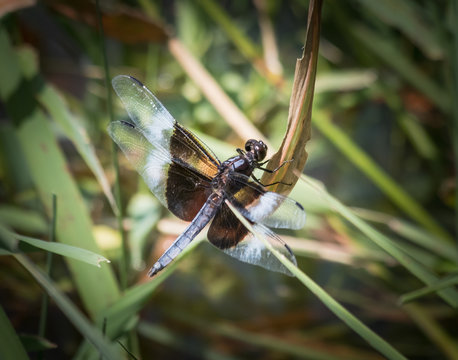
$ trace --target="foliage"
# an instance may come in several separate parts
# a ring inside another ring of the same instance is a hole
[[[299,0],[283,2],[263,0],[230,2],[200,1],[101,3],[100,16],[104,32],[100,33],[96,8],[89,2],[46,2],[31,7],[29,1],[6,2],[0,6],[0,183],[0,333],[0,358],[26,358],[36,351],[48,358],[128,358],[118,339],[135,357],[244,358],[374,359],[383,357],[417,359],[458,358],[456,317],[458,272],[456,197],[457,126],[458,52],[458,9],[453,2],[398,0],[328,0],[323,3],[320,44],[312,118],[312,135],[306,146],[308,157],[305,171],[290,194],[306,208],[308,219],[304,230],[282,233],[299,260],[294,279],[235,261],[209,246],[203,233],[159,277],[145,278],[148,268],[184,227],[158,204],[123,156],[119,156],[119,179],[112,165],[113,148],[106,131],[111,103],[106,75],[132,74],[148,86],[180,122],[192,129],[222,158],[227,158],[250,137],[267,137],[272,155],[292,133],[287,123],[296,59],[302,55],[309,3]],[[112,106],[115,119],[127,116],[116,100]],[[43,292],[52,298],[48,306],[42,299]],[[94,267],[104,257],[112,261]],[[52,264],[46,252],[54,252]],[[120,183],[120,193],[111,190]],[[42,243],[55,237],[57,243]]]

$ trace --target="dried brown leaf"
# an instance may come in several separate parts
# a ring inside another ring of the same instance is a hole
[[[277,153],[272,157],[267,168],[274,169],[285,161],[292,160],[292,161],[273,174],[265,173],[261,181],[265,184],[270,184],[281,180],[282,184],[278,184],[268,189],[274,191],[284,194],[288,194],[298,179],[298,174],[302,173],[308,155],[305,149],[305,146],[311,135],[311,118],[319,43],[320,33],[322,0],[311,0],[309,6],[309,15],[303,54],[301,58],[297,60],[294,80],[290,103],[287,129],[281,146]]]
[[[0,0],[0,17],[2,17],[7,14],[10,13],[35,5],[36,1],[37,0]]]
[[[163,43],[169,38],[169,32],[166,26],[153,20],[143,13],[135,9],[124,7],[119,7],[114,10],[102,9],[102,19],[105,35],[127,44],[151,43]],[[63,2],[48,1],[49,6],[59,13],[71,19],[85,23],[92,27],[97,27],[96,14],[96,9],[93,3],[85,1],[77,2],[73,1],[62,3]]]

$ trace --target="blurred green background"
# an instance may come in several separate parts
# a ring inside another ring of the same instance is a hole
[[[456,177],[458,106],[458,6],[455,1],[399,0],[327,0],[323,2],[320,44],[312,121],[312,137],[307,146],[308,158],[303,177],[290,195],[305,207],[308,217],[304,230],[281,232],[296,254],[300,271],[328,292],[329,298],[320,296],[302,277],[291,278],[239,262],[212,248],[202,235],[181,258],[154,280],[147,279],[146,271],[186,226],[161,206],[121,153],[119,157],[121,220],[116,201],[116,172],[113,165],[113,147],[105,128],[110,120],[110,94],[114,119],[124,119],[128,116],[107,85],[105,75],[131,74],[147,85],[180,123],[195,131],[224,160],[246,142],[209,101],[202,89],[209,81],[186,68],[191,59],[173,50],[169,42],[178,39],[250,121],[271,142],[274,153],[285,134],[294,69],[304,47],[309,2],[301,0],[281,1],[101,1],[98,18],[96,4],[88,1],[8,1],[0,4],[0,335],[0,358],[99,359],[97,350],[107,358],[127,358],[127,351],[111,339],[118,339],[136,358],[233,359],[381,359],[385,357],[417,359],[458,359],[457,338],[458,280],[456,230]],[[373,331],[368,333],[324,298],[336,300]],[[72,247],[50,249],[38,241],[51,239]],[[88,250],[111,260],[110,264],[77,248]],[[120,222],[126,230],[123,238],[118,230]],[[372,337],[378,334],[389,346]]]

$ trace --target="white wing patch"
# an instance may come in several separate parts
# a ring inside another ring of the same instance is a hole
[[[287,197],[277,193],[267,191],[260,185],[252,181],[246,176],[242,174],[233,172],[231,175],[231,180],[248,187],[246,192],[249,197],[253,198],[253,201],[247,204],[241,199],[239,204],[238,194],[226,193],[228,200],[248,219],[253,222],[262,224],[269,227],[274,228],[301,229],[305,224],[306,218],[306,214],[302,206],[297,202]]]
[[[108,129],[110,135],[143,178],[147,185],[157,198],[161,201],[163,205],[167,207],[167,202],[164,195],[166,191],[166,175],[172,160],[169,154],[161,148],[156,148],[136,129],[124,122],[111,122]]]
[[[153,144],[157,147],[161,147],[165,150],[169,150],[170,146],[170,139],[173,133],[175,121],[173,117],[154,95],[142,84],[137,80],[131,77],[125,75],[121,75],[114,78],[112,82],[114,89],[123,103],[125,108],[137,129]]]

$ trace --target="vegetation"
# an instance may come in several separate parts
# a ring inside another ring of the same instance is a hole
[[[213,0],[158,2],[145,1],[120,3],[46,2],[31,6],[29,1],[7,1],[0,5],[0,313],[0,359],[196,358],[425,359],[458,359],[457,335],[458,277],[456,170],[458,153],[458,5],[453,1],[371,0],[323,1],[320,32],[306,32],[309,4],[307,0],[218,2]],[[203,233],[162,273],[150,280],[146,271],[186,226],[162,207],[105,132],[109,121],[128,116],[111,91],[109,79],[118,74],[130,74],[145,83],[180,122],[197,133],[224,160],[250,137],[267,139],[272,154],[295,153],[307,166],[289,195],[303,205],[309,215],[304,230],[280,232],[296,254],[298,267],[285,263],[296,276],[292,278],[233,260],[207,243]],[[302,73],[296,69],[296,58],[314,56],[310,39],[320,46],[316,67],[312,60]],[[303,94],[292,83],[316,73],[315,95],[312,80]],[[286,146],[287,139],[306,141],[306,153]],[[291,109],[299,109],[296,124]],[[319,15],[308,24],[319,25]]]

